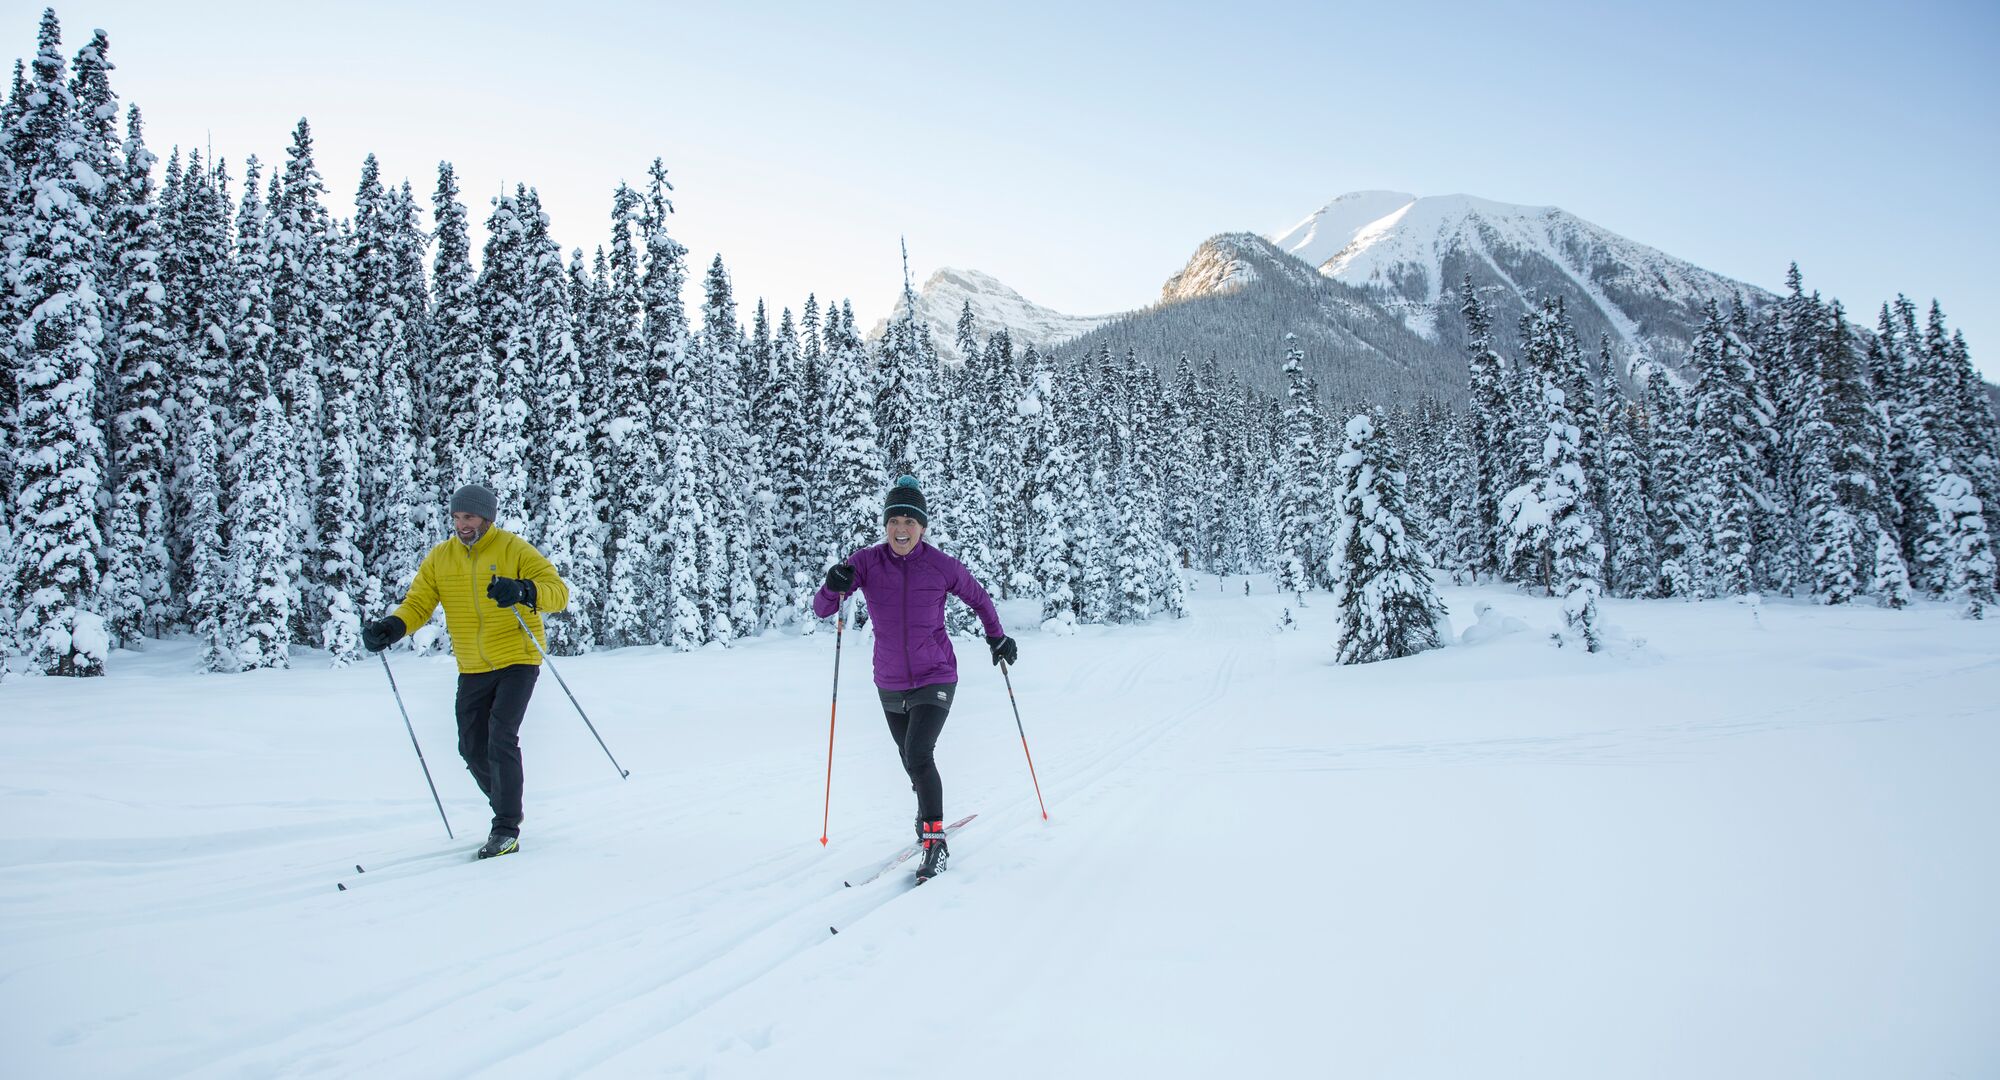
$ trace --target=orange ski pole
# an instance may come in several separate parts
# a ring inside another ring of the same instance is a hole
[[[1009,697],[1027,761],[1042,817],[1045,821],[1050,818],[1041,793],[1019,713],[1017,701],[1011,685],[1007,662],[1003,660],[999,663],[1008,692]]]
[[[828,825],[830,821],[830,799],[835,725],[837,717],[838,680],[842,638],[844,630],[846,595],[840,598],[839,613],[836,625],[836,649],[831,704],[830,709],[825,803],[823,810],[822,835],[819,840],[823,847],[828,843]]]

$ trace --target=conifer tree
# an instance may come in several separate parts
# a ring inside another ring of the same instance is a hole
[[[872,541],[879,526],[880,499],[889,484],[882,472],[884,459],[877,437],[873,412],[874,390],[864,349],[844,320],[836,317],[829,319],[825,356],[824,389],[828,411],[822,432],[820,459],[826,464],[821,489],[826,497],[822,553],[827,562],[840,560]]]
[[[1422,540],[1407,530],[1406,476],[1393,459],[1372,418],[1363,413],[1350,419],[1345,428],[1345,447],[1335,464],[1336,487],[1332,551],[1335,568],[1335,601],[1341,612],[1341,634],[1336,646],[1341,664],[1352,664],[1404,657],[1442,645],[1438,628],[1445,623],[1445,608],[1436,596],[1422,553]]]
[[[1713,554],[1711,588],[1716,595],[1746,595],[1755,590],[1755,554],[1752,533],[1758,479],[1751,440],[1761,425],[1753,414],[1754,373],[1743,353],[1741,343],[1729,332],[1712,300],[1693,346],[1692,366],[1698,374],[1694,400],[1697,443],[1703,468],[1701,490],[1708,514],[1708,545]]]
[[[104,310],[96,278],[103,223],[98,213],[104,181],[78,160],[85,140],[63,72],[59,30],[53,11],[44,13],[27,111],[20,124],[31,145],[25,180],[32,197],[17,219],[12,276],[16,301],[27,311],[16,333],[20,446],[37,451],[18,456],[17,619],[33,668],[49,675],[88,676],[103,674],[109,643],[98,602],[100,533],[95,508],[104,450],[94,401],[103,357]]]
[[[1608,374],[1603,398],[1617,398],[1604,410],[1605,420],[1603,514],[1606,530],[1606,586],[1611,596],[1646,596],[1657,575],[1658,556],[1649,527],[1642,460],[1634,435],[1636,407],[1617,396],[1613,380]]]
[[[1287,354],[1283,368],[1288,384],[1284,416],[1285,446],[1279,465],[1277,528],[1276,578],[1279,591],[1292,594],[1300,607],[1305,603],[1303,595],[1313,581],[1308,565],[1313,561],[1313,532],[1320,527],[1316,495],[1320,478],[1319,457],[1314,421],[1316,408],[1304,375],[1303,354],[1293,335],[1286,334]]]
[[[374,611],[403,595],[414,578],[425,545],[420,525],[434,498],[418,492],[418,429],[416,395],[408,359],[414,347],[410,294],[401,279],[398,211],[389,191],[381,185],[377,161],[372,153],[365,159],[356,200],[351,266],[353,286],[347,314],[356,336],[356,359],[361,378],[356,400],[366,403],[367,444],[361,448],[361,494],[366,516],[359,540],[368,574],[364,605]]]
[[[241,607],[242,615],[233,632],[233,656],[239,669],[288,668],[293,582],[289,574],[285,493],[283,489],[286,445],[290,442],[289,424],[273,391],[261,355],[251,353],[239,373],[256,397],[249,439],[235,463],[231,563],[235,579],[227,602]]]
[[[518,196],[499,196],[487,221],[488,238],[476,287],[484,361],[480,373],[478,444],[487,470],[483,481],[497,495],[500,507],[519,523],[529,520],[523,509],[529,480],[528,397],[531,391],[528,361],[532,348],[531,313],[527,292],[527,233]]]
[[[607,436],[611,448],[610,467],[604,474],[609,521],[606,545],[606,595],[602,640],[615,646],[667,640],[666,621],[656,616],[657,598],[667,592],[666,561],[659,557],[659,545],[666,537],[669,475],[662,471],[655,423],[661,415],[648,374],[647,353],[642,333],[644,302],[641,286],[640,251],[634,234],[643,228],[639,196],[621,183],[613,201],[606,325],[611,401]],[[670,556],[677,560],[684,553],[670,546]]]
[[[432,276],[435,299],[430,352],[434,405],[430,437],[439,483],[435,491],[440,504],[456,488],[477,479],[472,473],[478,457],[474,441],[479,413],[479,374],[483,365],[483,351],[465,205],[459,202],[454,170],[450,162],[441,162],[432,204],[436,248]]]
[[[122,292],[117,260],[107,234],[118,202],[122,152],[117,131],[118,103],[109,83],[108,39],[103,30],[97,30],[72,60],[70,87],[76,110],[76,124],[81,140],[74,162],[87,169],[94,182],[86,182],[83,189],[99,231],[93,276],[97,284],[103,316],[103,351],[107,361],[98,367],[93,395],[95,406],[93,421],[101,432],[111,433],[115,395],[115,344],[120,338],[120,308],[116,301]],[[109,477],[107,454],[116,450],[100,437],[96,465],[99,477]],[[100,534],[108,533],[108,518],[99,513]]]
[[[294,444],[288,448],[286,470],[292,535],[301,539],[294,577],[306,583],[294,612],[294,641],[320,641],[326,617],[324,579],[309,550],[319,498],[317,487],[324,453],[319,443],[324,426],[319,383],[327,363],[328,332],[339,319],[338,296],[333,281],[330,216],[322,202],[326,190],[313,157],[310,125],[301,118],[269,201],[270,227],[271,379],[293,430]]]
[[[167,437],[165,422],[165,369],[176,348],[169,329],[160,274],[163,235],[155,213],[151,174],[156,159],[145,147],[139,109],[130,108],[118,190],[106,237],[118,270],[121,292],[111,300],[119,311],[120,337],[111,353],[115,360],[116,409],[113,429],[115,485],[109,536],[110,554],[105,585],[108,626],[113,642],[128,648],[141,648],[143,637],[160,633],[160,609],[166,600],[171,567],[168,560],[166,507]]]
[[[1650,595],[1691,599],[1702,596],[1706,579],[1706,516],[1698,496],[1690,412],[1684,396],[1662,369],[1654,367],[1647,376],[1647,452],[1644,464],[1644,487],[1652,495],[1648,502],[1649,529],[1653,545],[1660,556],[1659,571]]]
[[[323,325],[325,348],[319,390],[322,423],[316,472],[313,550],[307,578],[318,598],[319,638],[336,668],[360,660],[360,613],[366,600],[367,576],[359,540],[364,521],[361,494],[360,418],[361,378],[359,341],[353,327],[344,323],[336,307]],[[334,296],[351,295],[354,287],[353,271],[345,254],[353,240],[337,223],[330,234],[325,269]]]
[[[187,570],[183,595],[187,621],[202,646],[197,669],[206,673],[235,671],[237,666],[225,617],[231,600],[232,576],[224,548],[220,503],[220,485],[215,463],[219,455],[213,419],[204,409],[182,417],[185,441],[181,479],[185,486],[186,512],[178,523],[188,542]]]
[[[559,655],[577,655],[598,639],[595,610],[604,592],[603,542],[597,528],[596,483],[589,452],[591,417],[584,403],[586,375],[583,355],[577,344],[577,322],[560,246],[550,235],[546,215],[537,211],[527,230],[527,295],[530,314],[529,338],[540,365],[538,408],[545,415],[544,444],[534,455],[547,464],[537,527],[538,545],[569,586],[571,599],[564,611],[549,618],[549,649]]]

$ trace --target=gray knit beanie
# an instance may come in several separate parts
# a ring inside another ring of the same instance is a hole
[[[489,521],[496,521],[498,508],[497,497],[490,489],[478,484],[468,484],[457,490],[449,499],[449,510],[454,513],[463,512],[477,515]]]

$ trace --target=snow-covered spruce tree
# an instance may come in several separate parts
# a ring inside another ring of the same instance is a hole
[[[1749,594],[1755,590],[1755,553],[1752,534],[1759,480],[1756,474],[1756,451],[1750,444],[1762,428],[1754,409],[1755,375],[1737,339],[1728,331],[1713,300],[1706,307],[1705,321],[1694,342],[1691,365],[1698,374],[1694,397],[1696,436],[1702,468],[1701,491],[1708,510],[1708,542],[1712,554],[1710,590],[1720,596]]]
[[[1373,419],[1362,413],[1347,421],[1343,453],[1335,461],[1336,494],[1332,552],[1335,601],[1341,612],[1341,632],[1336,648],[1340,663],[1353,664],[1408,656],[1440,646],[1445,613],[1423,559],[1421,538],[1410,536],[1406,523],[1405,475],[1389,455],[1387,441],[1379,436]]]
[[[1275,574],[1278,590],[1292,594],[1296,605],[1305,606],[1304,593],[1313,581],[1307,565],[1313,553],[1313,532],[1320,527],[1317,501],[1321,472],[1314,420],[1317,410],[1303,371],[1303,353],[1292,334],[1286,334],[1287,354],[1283,369],[1288,381],[1284,413],[1284,448],[1278,460],[1277,543]]]
[[[613,201],[606,325],[611,391],[607,436],[610,447],[610,466],[603,474],[609,523],[605,549],[606,589],[601,639],[612,647],[666,641],[665,621],[657,615],[658,598],[666,593],[665,563],[658,546],[666,537],[667,474],[662,471],[655,419],[663,423],[648,375],[647,352],[642,334],[643,304],[639,249],[634,235],[642,226],[639,196],[621,183]]]
[[[167,435],[165,423],[165,370],[176,348],[164,309],[165,293],[159,274],[163,235],[155,213],[151,173],[156,160],[144,145],[140,112],[136,106],[129,111],[126,144],[106,241],[118,266],[122,292],[113,300],[119,311],[119,338],[109,353],[115,364],[116,409],[112,429],[114,487],[108,540],[109,556],[105,585],[107,625],[114,644],[139,649],[144,636],[157,635],[171,571],[167,550]]]
[[[220,483],[215,464],[219,455],[213,420],[204,410],[184,417],[185,425],[181,480],[185,487],[186,511],[178,523],[188,541],[188,560],[184,598],[186,620],[202,645],[197,669],[206,673],[235,671],[237,667],[227,625],[233,578],[224,547],[220,506]]]
[[[749,469],[745,499],[749,522],[746,537],[751,582],[756,596],[755,627],[759,630],[781,623],[794,610],[789,583],[789,568],[781,562],[776,487],[775,413],[781,388],[776,378],[775,347],[766,303],[760,297],[753,312],[751,333],[745,341],[743,363],[747,416],[745,451]]]
[[[2000,536],[2000,419],[1970,361],[1969,351],[1961,331],[1953,331],[1948,353],[1948,362],[1957,385],[1958,399],[1956,406],[1964,432],[1966,460],[1963,464],[1983,505],[1990,535]]]
[[[893,476],[912,474],[933,478],[942,471],[934,467],[942,463],[918,460],[914,452],[918,429],[936,423],[937,417],[925,411],[925,361],[918,338],[922,328],[917,316],[915,294],[908,272],[906,247],[904,255],[904,288],[897,314],[889,323],[879,346],[874,406],[877,427],[888,473]]]
[[[360,658],[360,613],[366,598],[367,575],[358,536],[365,525],[361,500],[360,412],[361,378],[359,344],[354,328],[340,319],[337,309],[325,326],[325,352],[319,387],[322,426],[318,443],[313,543],[307,578],[323,612],[318,637],[335,667],[343,667]],[[352,240],[337,223],[329,235],[329,255],[325,264],[335,296],[351,295],[354,280],[346,253]]]
[[[1580,442],[1559,388],[1551,387],[1545,393],[1548,406],[1549,434],[1545,444],[1545,468],[1538,498],[1549,525],[1552,576],[1562,591],[1566,623],[1592,653],[1603,648],[1597,624],[1597,599],[1601,592],[1600,575],[1606,557],[1593,525],[1592,499],[1585,473]]]
[[[821,434],[820,460],[826,464],[820,491],[826,496],[822,556],[828,563],[846,558],[849,554],[873,541],[879,528],[881,497],[888,485],[882,470],[884,460],[875,431],[873,405],[874,395],[868,357],[843,320],[835,316],[828,321],[829,341],[824,357],[824,390],[828,412]]]
[[[1117,528],[1116,537],[1111,549],[1115,562],[1114,590],[1110,621],[1124,623],[1145,621],[1150,615],[1153,604],[1151,572],[1161,546],[1157,536],[1148,536],[1134,461],[1129,455],[1121,462],[1115,483],[1114,520]]]
[[[356,333],[357,361],[362,378],[357,399],[365,405],[361,492],[366,519],[359,539],[368,573],[364,607],[376,611],[404,595],[413,579],[425,548],[422,523],[433,498],[418,491],[416,451],[420,445],[415,394],[408,358],[414,347],[408,293],[400,278],[397,210],[389,193],[380,183],[377,161],[371,153],[365,160],[357,193],[352,252],[353,291],[349,297],[348,318]]]
[[[1060,437],[1055,398],[1055,374],[1046,357],[1039,357],[1032,377],[1031,396],[1022,406],[1029,422],[1029,438],[1034,462],[1032,512],[1033,525],[1030,570],[1042,600],[1043,629],[1060,634],[1073,633],[1078,620],[1077,599],[1071,586],[1077,575],[1069,528],[1074,514],[1068,499],[1079,487],[1069,450]]]
[[[440,474],[436,434],[440,423],[435,412],[449,405],[440,398],[435,380],[436,367],[431,363],[433,334],[430,294],[424,267],[430,239],[420,223],[420,213],[409,180],[405,180],[385,196],[392,269],[391,292],[405,349],[396,360],[400,367],[399,380],[408,387],[413,400],[411,427],[400,433],[411,459],[410,492],[391,498],[410,509],[416,552],[410,564],[412,572],[421,559],[426,539],[435,523],[443,518],[446,498],[442,491],[448,480]],[[385,580],[402,580],[385,573]]]
[[[1886,418],[1887,471],[1896,518],[1895,525],[1912,586],[1931,595],[1941,594],[1949,569],[1926,558],[1924,536],[1937,522],[1929,500],[1929,489],[1936,479],[1924,477],[1925,464],[1935,462],[1938,452],[1927,421],[1926,389],[1918,351],[1905,337],[1905,324],[1910,338],[1915,338],[1914,307],[1905,297],[1898,297],[1895,315],[1886,303],[1880,310],[1876,336],[1871,345],[1870,366]],[[1946,549],[1933,542],[1928,551],[1933,559]]]
[[[1900,543],[1895,531],[1898,515],[1889,502],[1890,485],[1884,472],[1885,420],[1877,404],[1869,370],[1848,331],[1842,306],[1836,301],[1826,307],[1820,329],[1823,337],[1817,349],[1816,392],[1828,446],[1827,470],[1833,496],[1830,506],[1837,506],[1854,525],[1851,569],[1845,572],[1821,559],[1814,568],[1816,596],[1835,596],[1842,581],[1851,576],[1858,590],[1871,593],[1877,577],[1876,561],[1883,553],[1900,553]],[[1907,575],[1897,554],[1894,568],[1883,566],[1885,587],[1895,590],[1898,579],[1907,592]],[[1887,545],[1877,544],[1877,536],[1886,529],[1889,533]],[[1836,536],[1840,525],[1832,519],[1828,523]],[[1837,540],[1828,549],[1829,554],[1838,552]]]
[[[119,266],[108,232],[120,195],[118,180],[121,168],[122,153],[117,130],[119,112],[117,99],[109,84],[108,40],[104,31],[98,29],[73,57],[70,87],[76,110],[77,128],[82,137],[75,161],[100,182],[87,188],[99,234],[93,276],[97,283],[104,317],[102,342],[105,361],[96,372],[94,423],[101,433],[111,432],[115,402],[115,347],[120,338],[121,309],[117,301],[122,294]],[[100,437],[96,466],[100,477],[110,478],[108,454],[116,450]],[[109,535],[108,505],[99,500],[99,534]]]
[[[243,478],[237,463],[247,449],[254,425],[255,414],[269,388],[269,371],[274,333],[270,301],[269,213],[260,184],[262,168],[255,155],[246,160],[243,195],[236,209],[232,269],[235,310],[230,313],[229,346],[232,369],[223,390],[227,399],[222,449],[227,488],[225,515]],[[262,368],[261,376],[245,377],[253,364]]]
[[[452,490],[476,479],[473,473],[479,455],[475,441],[480,404],[477,398],[483,356],[474,273],[470,255],[467,210],[459,200],[454,170],[450,162],[442,162],[432,205],[436,248],[432,276],[435,304],[432,320],[430,367],[434,395],[430,436],[439,484],[435,495],[441,503]]]
[[[227,602],[242,609],[233,629],[233,653],[240,670],[289,667],[290,624],[294,585],[289,575],[285,490],[285,448],[291,441],[290,426],[272,389],[261,357],[251,356],[239,371],[239,377],[260,393],[251,420],[250,437],[235,462],[231,564],[235,579]]]
[[[646,383],[653,388],[655,404],[663,407],[672,391],[671,374],[677,361],[675,354],[686,346],[690,333],[682,292],[686,277],[686,249],[667,232],[667,218],[674,211],[668,195],[673,189],[662,161],[656,157],[649,170],[647,190],[641,222],[645,263],[640,288]]]
[[[1468,272],[1463,281],[1461,312],[1466,324],[1469,399],[1466,439],[1471,459],[1472,488],[1478,528],[1472,533],[1471,567],[1475,576],[1482,571],[1490,576],[1498,574],[1499,504],[1509,487],[1507,454],[1508,408],[1504,393],[1504,363],[1492,344],[1491,321],[1479,299]]]
[[[1112,491],[1111,482],[1103,463],[1103,455],[1088,455],[1093,459],[1089,467],[1087,493],[1071,499],[1070,530],[1075,576],[1071,584],[1078,622],[1099,623],[1111,621],[1116,600],[1113,536],[1106,536],[1107,525],[1115,530],[1117,521],[1106,522],[1100,493]]]
[[[541,359],[537,405],[544,415],[544,444],[534,455],[545,462],[545,482],[536,542],[568,584],[572,600],[565,610],[548,618],[549,649],[557,655],[577,655],[598,639],[594,609],[604,591],[603,542],[598,530],[595,478],[589,456],[590,416],[582,401],[586,378],[583,357],[577,345],[576,321],[560,247],[550,235],[546,215],[538,213],[526,234],[530,346]]]
[[[1890,529],[1878,529],[1873,532],[1874,547],[1867,592],[1876,597],[1879,606],[1894,609],[1908,607],[1912,592],[1907,569],[1896,533]]]
[[[27,106],[18,135],[30,144],[24,172],[28,202],[16,214],[10,275],[17,304],[27,311],[15,333],[19,398],[16,563],[17,626],[33,669],[52,675],[101,676],[110,645],[98,603],[100,533],[94,504],[101,483],[102,431],[97,424],[95,396],[103,354],[104,306],[96,280],[105,180],[78,160],[85,140],[63,72],[58,25],[52,10],[44,14]]]
[[[484,359],[480,373],[478,447],[487,474],[481,479],[495,494],[509,520],[525,525],[523,509],[529,477],[528,457],[533,451],[528,435],[529,356],[532,344],[526,270],[527,258],[526,230],[517,196],[499,196],[487,221],[488,237],[476,286]]]
[[[1612,596],[1646,596],[1656,577],[1659,563],[1648,521],[1642,462],[1634,436],[1636,407],[1620,398],[1606,410],[1604,472],[1606,487],[1602,496],[1607,534],[1607,586]],[[1606,397],[1616,394],[1615,388],[1606,388]]]
[[[757,601],[752,573],[753,557],[746,545],[750,527],[749,504],[758,485],[753,470],[747,411],[742,391],[743,338],[728,274],[719,255],[713,261],[704,284],[703,325],[690,356],[689,377],[703,381],[706,420],[700,433],[706,449],[701,465],[699,493],[711,521],[703,533],[704,561],[712,639],[725,643],[756,632]]]
[[[691,651],[706,642],[708,629],[703,623],[700,603],[703,591],[697,559],[699,532],[705,527],[696,493],[698,440],[688,425],[678,425],[672,438],[673,454],[668,463],[670,497],[665,541],[669,555],[665,577],[666,645],[677,651]]]
[[[1693,599],[1703,596],[1703,584],[1707,579],[1705,513],[1698,488],[1690,410],[1683,393],[1675,387],[1663,368],[1653,367],[1646,376],[1648,429],[1645,462],[1645,489],[1652,495],[1647,502],[1651,540],[1659,556],[1659,569],[1649,595]]]
[[[322,202],[326,190],[314,160],[309,124],[301,118],[270,200],[270,300],[272,312],[271,380],[293,429],[294,445],[288,448],[286,490],[290,498],[289,525],[296,540],[294,578],[305,582],[293,618],[293,641],[318,642],[327,615],[319,570],[311,565],[322,429],[319,379],[327,361],[328,334],[340,316],[331,268],[330,217]]]
[[[770,509],[775,540],[774,557],[789,606],[783,618],[799,620],[803,634],[816,633],[819,620],[809,617],[810,594],[817,588],[822,553],[814,546],[816,516],[814,510],[817,470],[814,454],[820,435],[811,425],[815,408],[805,400],[803,343],[789,307],[782,309],[773,347],[773,380],[771,414],[771,460],[767,471],[773,499]]]

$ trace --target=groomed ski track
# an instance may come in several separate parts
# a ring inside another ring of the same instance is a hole
[[[1335,611],[1322,595],[1283,633],[1268,582],[1196,578],[1192,618],[1057,637],[1033,629],[1033,604],[1002,605],[1023,646],[1014,682],[1052,820],[1041,821],[1004,688],[977,643],[957,642],[963,681],[938,750],[949,818],[977,811],[942,877],[915,890],[904,873],[844,888],[909,839],[912,803],[867,679],[867,637],[846,643],[829,848],[817,844],[833,637],[777,633],[724,651],[623,650],[557,661],[632,778],[622,783],[552,680],[539,688],[523,732],[529,791],[521,854],[474,863],[486,816],[452,746],[450,660],[391,655],[458,839],[447,843],[377,664],[329,672],[310,654],[292,672],[200,679],[181,642],[122,657],[128,674],[90,683],[9,679],[0,763],[0,1033],[24,1076],[1202,1076],[1253,1073],[1381,1076],[1930,1075],[1998,1060],[1984,1019],[2000,992],[1999,874],[1985,833],[2000,815],[1989,763],[1999,758],[2000,636],[1947,612],[1607,601],[1608,618],[1647,641],[1595,658],[1548,645],[1556,602],[1488,588],[1446,590],[1460,632],[1482,600],[1532,627],[1494,641],[1356,669],[1331,665]]]

